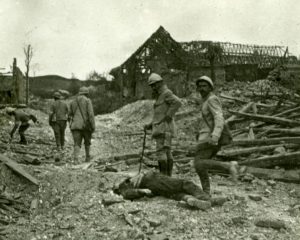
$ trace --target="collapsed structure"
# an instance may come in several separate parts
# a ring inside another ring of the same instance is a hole
[[[241,81],[254,81],[258,79],[266,78],[270,70],[278,66],[286,64],[297,63],[297,58],[289,54],[288,47],[278,46],[266,46],[239,44],[224,42],[201,41],[179,42],[175,41],[167,31],[161,26],[119,67],[112,69],[110,73],[114,76],[120,87],[122,93],[122,97],[126,99],[131,98],[137,99],[150,98],[150,90],[146,86],[146,80],[150,72],[156,72],[162,75],[175,94],[181,97],[186,96],[192,92],[191,80],[200,75],[208,75],[217,80],[217,84],[226,81],[238,80]]]
[[[15,58],[14,57],[12,71],[6,71],[0,72],[0,104],[22,104],[26,102],[26,82],[24,77],[21,71],[17,66],[17,62]]]

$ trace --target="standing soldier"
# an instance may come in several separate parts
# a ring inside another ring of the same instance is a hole
[[[34,115],[25,113],[21,110],[17,110],[13,108],[9,107],[6,109],[6,113],[9,115],[14,117],[14,126],[10,134],[10,142],[12,141],[14,133],[18,128],[18,130],[20,137],[20,142],[18,143],[26,145],[28,143],[25,136],[25,132],[29,127],[30,126],[29,121],[31,120],[35,123],[37,123],[38,122],[36,117]]]
[[[144,126],[144,129],[147,130],[152,128],[152,136],[156,142],[156,155],[158,162],[160,172],[165,175],[171,176],[173,167],[173,157],[171,151],[171,141],[175,133],[175,129],[174,116],[177,111],[181,105],[180,99],[175,95],[172,92],[165,84],[161,76],[153,72],[148,79],[148,85],[152,88],[152,92],[155,99],[154,108],[154,113],[153,117],[152,122]]]
[[[201,95],[203,100],[202,111],[202,121],[200,121],[200,129],[198,141],[199,141],[196,151],[195,162],[194,162],[196,171],[199,176],[201,183],[203,191],[210,195],[210,182],[208,172],[209,169],[216,169],[229,171],[235,181],[237,172],[236,167],[236,162],[227,163],[219,161],[213,160],[212,159],[216,154],[222,145],[225,145],[230,143],[232,139],[228,128],[223,117],[223,113],[221,103],[218,97],[213,93],[214,85],[211,79],[206,76],[202,76],[196,80],[196,84],[197,90]]]
[[[74,144],[74,148],[73,159],[76,164],[78,161],[82,141],[84,138],[85,152],[86,157],[85,160],[86,162],[90,161],[90,149],[92,133],[95,131],[95,124],[94,113],[92,103],[88,97],[89,91],[87,87],[81,87],[78,96],[71,102],[70,109],[70,128],[73,136]]]
[[[65,141],[65,131],[67,123],[68,115],[68,107],[65,101],[62,100],[62,96],[59,92],[55,92],[53,96],[54,100],[54,101],[50,108],[49,123],[49,124],[53,129],[55,137],[57,149],[58,151],[63,150]]]

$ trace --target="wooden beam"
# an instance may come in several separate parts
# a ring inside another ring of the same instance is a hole
[[[272,169],[259,168],[251,167],[247,166],[244,172],[245,173],[249,173],[253,175],[258,178],[265,179],[272,179],[278,181],[293,183],[300,183],[300,171],[298,170],[286,170],[280,169],[282,170]]]
[[[245,112],[252,107],[253,103],[254,102],[250,102],[248,103],[244,106],[243,107],[239,112],[243,112],[241,113]],[[229,123],[236,119],[236,115],[233,115],[227,119],[226,122],[227,123]]]
[[[1,161],[10,168],[14,171],[22,176],[28,180],[32,183],[36,185],[39,185],[39,181],[23,169],[19,164],[5,156],[6,155],[0,154],[0,161]]]
[[[230,113],[250,119],[254,120],[268,123],[272,123],[281,125],[293,127],[296,126],[300,126],[300,121],[297,121],[284,118],[277,117],[271,116],[262,115],[256,114],[243,113],[229,110]]]
[[[271,167],[286,165],[293,166],[299,166],[300,164],[300,151],[296,152],[280,154],[276,154],[276,155],[262,157],[254,159],[246,160],[239,163],[240,165],[244,165],[256,167],[270,168]]]
[[[283,137],[279,138],[261,139],[250,140],[244,139],[246,140],[240,139],[232,140],[234,141],[230,144],[233,146],[248,146],[267,145],[271,145],[276,144],[289,143],[300,144],[300,137]]]
[[[278,144],[276,145],[261,146],[255,147],[246,148],[236,149],[224,149],[218,152],[217,155],[221,157],[230,157],[244,155],[255,153],[264,152],[269,151],[282,146],[288,148],[299,147],[299,145],[295,144]]]

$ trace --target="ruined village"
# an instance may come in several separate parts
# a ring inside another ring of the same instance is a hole
[[[153,240],[174,239],[245,239],[251,240],[276,239],[300,239],[300,62],[298,58],[290,54],[288,46],[272,46],[210,41],[179,42],[161,25],[134,53],[119,66],[111,69],[112,80],[103,79],[82,81],[53,75],[32,77],[18,69],[18,62],[24,60],[12,58],[10,71],[0,73],[0,239],[149,239]],[[144,126],[152,120],[154,103],[148,77],[153,73],[158,74],[171,91],[180,99],[181,106],[174,116],[177,132],[172,142],[172,152],[174,160],[172,178],[189,180],[202,187],[193,163],[197,141],[203,100],[196,90],[195,79],[206,75],[214,82],[214,93],[221,100],[225,122],[229,127],[233,140],[219,149],[214,159],[224,163],[235,162],[238,166],[236,182],[232,180],[229,172],[215,170],[209,171],[212,202],[201,201],[199,206],[186,201],[148,194],[139,199],[127,200],[113,189],[127,177],[151,171],[159,172],[161,167],[157,161],[155,142],[150,131],[144,131]],[[83,88],[88,89],[88,96],[92,103],[95,116],[95,129],[91,141],[90,158],[86,162],[84,146],[80,150],[78,161],[74,161],[73,138],[68,124],[65,135],[65,145],[63,150],[57,149],[53,130],[49,124],[50,105],[54,103],[53,94],[58,92],[62,100],[69,106]],[[13,117],[7,114],[7,108],[23,111],[36,117],[37,122],[31,122],[26,134],[26,143],[22,145],[17,130],[13,139],[9,137],[14,124]]]

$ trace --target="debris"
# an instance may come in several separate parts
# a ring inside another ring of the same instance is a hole
[[[12,160],[2,154],[0,154],[0,161],[1,161],[14,171],[16,172],[28,180],[32,183],[36,185],[39,185],[39,181],[27,172],[19,165]]]
[[[259,219],[255,221],[255,225],[259,227],[272,228],[279,230],[282,229],[287,229],[286,223],[284,221],[276,219]]]
[[[258,195],[250,194],[252,195],[248,195],[249,199],[250,199],[254,201],[261,201],[262,199],[262,197]]]

